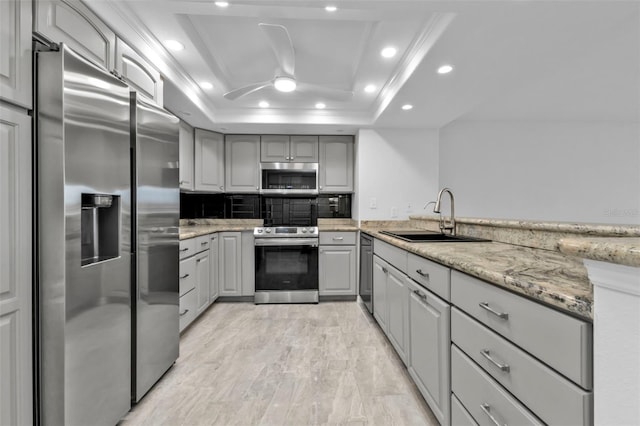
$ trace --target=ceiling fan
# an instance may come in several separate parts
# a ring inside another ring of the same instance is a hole
[[[263,30],[274,52],[279,64],[279,68],[276,71],[273,79],[266,81],[251,84],[230,91],[224,94],[224,98],[233,100],[265,88],[272,86],[277,90],[283,92],[287,92],[298,91],[337,101],[345,101],[351,99],[353,95],[352,91],[341,90],[308,83],[300,82],[295,78],[295,55],[293,45],[287,29],[281,25],[259,23],[259,27]]]

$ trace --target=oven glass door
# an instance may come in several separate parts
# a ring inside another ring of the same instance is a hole
[[[318,290],[318,248],[307,245],[287,245],[285,246],[255,246],[255,287],[256,291],[284,291],[307,290]]]

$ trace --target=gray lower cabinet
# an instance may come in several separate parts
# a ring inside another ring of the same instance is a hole
[[[323,246],[321,245],[319,249],[319,296],[347,296],[356,294],[356,246]]]
[[[210,267],[209,280],[210,285],[209,288],[209,300],[211,304],[218,298],[219,294],[219,265],[218,234],[214,233],[209,236],[210,240],[209,251],[209,269]]]
[[[25,111],[18,111],[0,104],[0,288],[0,425],[29,425],[33,423],[32,372],[32,201],[31,118]],[[2,4],[2,11],[7,6]]]
[[[388,315],[387,304],[387,272],[388,270],[387,263],[374,254],[373,261],[373,315],[384,332],[387,333],[387,319]]]
[[[319,191],[321,193],[348,193],[353,192],[354,158],[354,144],[353,137],[349,136],[319,136]]]
[[[255,245],[253,231],[243,231],[241,234],[241,258],[240,262],[242,266],[241,279],[241,292],[242,296],[253,296],[255,293]]]
[[[450,412],[450,305],[431,292],[409,279],[407,279],[410,292],[409,303],[409,309],[410,349],[408,371],[439,422],[443,425],[449,424]]]
[[[248,193],[258,193],[260,184],[260,135],[226,135],[224,147],[225,155],[225,192]]]
[[[200,315],[210,304],[210,266],[209,262],[210,254],[208,249],[195,255],[196,290],[197,292],[197,306],[196,315]],[[208,239],[208,235],[204,237]]]
[[[241,244],[242,232],[220,232],[218,244],[219,256],[219,296],[242,296],[242,248]]]

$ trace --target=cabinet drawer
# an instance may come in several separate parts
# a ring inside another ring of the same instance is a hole
[[[548,424],[577,425],[589,425],[592,420],[592,394],[581,389],[514,345],[454,307],[451,319],[452,341],[497,381],[515,396],[539,417]]]
[[[374,239],[374,253],[386,261],[391,265],[395,267],[404,273],[408,272],[407,271],[407,256],[408,252],[378,239]]]
[[[482,425],[493,426],[497,424],[512,425],[540,425],[544,424],[523,406],[454,345],[452,345],[451,353],[452,357],[452,391],[478,424]]]
[[[451,406],[452,410],[451,415],[451,425],[456,426],[477,426],[478,424],[454,394],[451,394]]]
[[[191,257],[180,261],[179,270],[179,293],[180,297],[181,297],[195,287],[195,283],[196,267],[195,257]]]
[[[356,245],[356,232],[331,232],[320,232],[319,237],[319,241],[320,245]]]
[[[427,289],[433,292],[445,300],[450,301],[450,269],[446,267],[411,253],[407,253],[407,263],[408,275],[418,283]]]
[[[196,242],[197,238],[190,238],[192,239],[182,240],[180,242],[180,259],[183,259],[190,256],[194,255],[196,252]]]
[[[195,289],[193,289],[180,298],[179,303],[179,321],[180,333],[196,318],[197,304],[197,293]]]
[[[206,235],[200,236],[195,239],[195,251],[197,252],[201,252],[205,250],[208,250],[210,245],[210,235],[208,234]]]
[[[539,304],[457,271],[451,271],[451,299],[452,303],[479,321],[544,362],[585,389],[592,389],[592,325]]]

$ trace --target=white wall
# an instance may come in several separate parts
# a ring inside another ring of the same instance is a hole
[[[353,216],[357,219],[364,220],[407,219],[409,214],[423,214],[422,208],[426,201],[434,199],[438,190],[438,130],[360,129],[356,137],[356,197],[354,201]],[[376,198],[377,208],[370,208],[371,198]],[[393,208],[396,212],[395,218],[392,212]]]
[[[640,224],[640,132],[638,123],[592,123],[516,122],[454,122],[440,130],[440,162],[439,183],[452,189],[456,197],[456,215],[470,217],[504,218],[561,221],[630,224]]]

